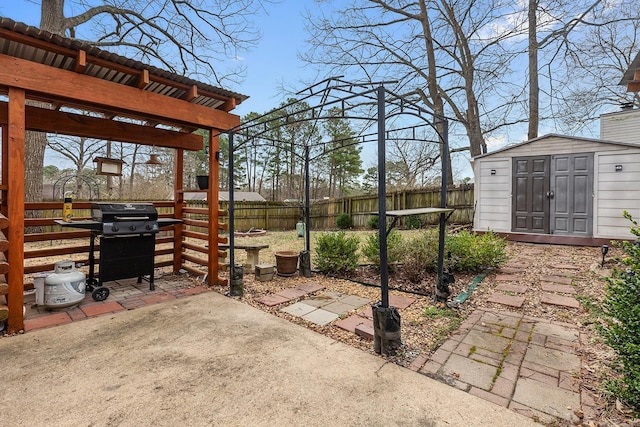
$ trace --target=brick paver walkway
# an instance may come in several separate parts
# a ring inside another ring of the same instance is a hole
[[[447,341],[427,360],[422,359],[412,366],[413,369],[484,399],[509,408],[545,423],[557,423],[558,419],[578,423],[577,412],[581,410],[586,414],[594,413],[592,396],[585,390],[581,390],[576,377],[580,374],[581,362],[577,353],[580,343],[580,335],[572,325],[526,316],[518,312],[476,310],[465,321],[452,337]],[[425,365],[417,366],[421,361]]]

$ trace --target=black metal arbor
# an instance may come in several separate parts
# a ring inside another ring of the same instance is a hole
[[[233,165],[234,153],[250,141],[262,140],[264,145],[285,142],[271,139],[266,134],[275,127],[292,124],[285,108],[304,103],[305,108],[296,110],[296,114],[307,112],[315,126],[319,121],[337,118],[326,113],[329,108],[339,108],[342,119],[361,120],[367,123],[366,129],[376,126],[376,131],[359,135],[355,144],[377,142],[378,158],[378,207],[379,223],[381,300],[373,305],[375,344],[376,353],[393,353],[400,344],[400,317],[396,308],[389,306],[389,278],[387,244],[387,237],[395,221],[388,228],[386,209],[386,142],[394,131],[411,131],[413,136],[402,138],[440,144],[441,170],[441,194],[439,218],[439,233],[437,279],[434,294],[436,300],[446,302],[449,293],[449,276],[444,273],[444,246],[446,219],[447,172],[449,165],[448,118],[426,110],[414,102],[387,89],[384,85],[396,82],[381,82],[351,83],[338,77],[324,80],[296,93],[300,98],[285,106],[272,110],[266,114],[248,121],[226,132],[229,137],[228,163],[229,167],[229,240],[230,284],[242,276],[242,268],[235,265],[234,248],[234,174]],[[332,150],[324,150],[314,157],[310,157],[310,144],[308,140],[301,143],[285,141],[303,148],[305,192],[304,196],[305,250],[301,255],[301,262],[310,262],[310,190],[309,163],[319,157],[329,154]],[[405,116],[419,120],[418,124],[391,130],[386,129],[388,119]],[[437,140],[419,139],[415,130],[425,126],[430,127],[437,135]],[[235,146],[234,139],[238,134],[245,140]],[[285,124],[276,123],[285,116]],[[315,105],[310,106],[310,101],[315,101]],[[310,276],[310,267],[306,270]],[[280,111],[279,117],[273,118]]]

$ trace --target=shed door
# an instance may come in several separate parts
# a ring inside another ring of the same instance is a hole
[[[513,164],[512,231],[516,232],[539,233],[549,234],[549,201],[547,197],[549,193],[550,173],[549,175],[550,156],[529,157],[513,158]]]
[[[593,169],[593,153],[581,153],[579,154],[555,155],[551,159],[551,183],[550,216],[551,232],[555,234],[564,234],[588,236],[592,236],[592,219]]]

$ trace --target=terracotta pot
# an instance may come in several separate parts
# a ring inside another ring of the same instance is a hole
[[[297,270],[298,258],[298,253],[291,251],[282,251],[278,252],[275,252],[277,273],[280,276],[291,276],[295,274]]]

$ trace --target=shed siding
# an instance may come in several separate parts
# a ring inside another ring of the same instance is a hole
[[[478,230],[485,231],[490,230],[498,232],[511,232],[511,162],[510,158],[504,158],[502,159],[484,159],[476,164],[476,187],[475,195],[476,215],[474,223],[474,228]],[[496,171],[494,175],[491,174],[492,170]]]
[[[596,155],[596,171],[594,207],[594,237],[613,238],[635,238],[629,231],[631,224],[621,216],[624,209],[629,211],[634,218],[640,218],[640,149],[631,148],[622,153],[600,153]],[[623,170],[616,172],[615,170],[616,165],[621,165]]]
[[[604,140],[632,143],[640,143],[640,110],[623,111],[602,115],[600,119],[600,138]]]

